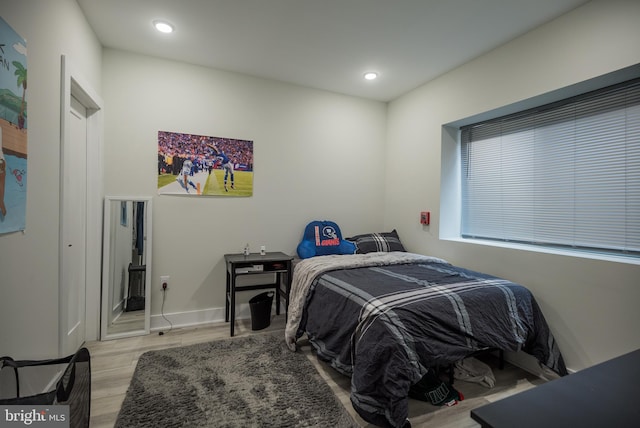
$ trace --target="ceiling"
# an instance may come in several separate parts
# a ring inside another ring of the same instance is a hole
[[[103,46],[163,58],[381,101],[390,101],[430,80],[471,60],[587,2],[583,0],[179,0],[77,0]],[[151,24],[156,19],[165,19],[175,26],[175,31],[168,35],[157,32]],[[380,76],[374,82],[362,79],[366,71],[376,71]]]

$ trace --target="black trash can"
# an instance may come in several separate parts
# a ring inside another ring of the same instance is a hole
[[[251,315],[251,326],[252,330],[260,330],[269,326],[271,319],[271,309],[275,292],[272,291],[267,292],[255,296],[249,300]]]

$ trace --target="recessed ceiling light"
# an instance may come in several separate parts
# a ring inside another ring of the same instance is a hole
[[[367,80],[373,80],[377,78],[378,76],[379,75],[375,72],[368,72],[364,74],[364,78]]]
[[[163,33],[170,33],[174,31],[174,27],[170,24],[165,21],[154,21],[153,24],[155,28],[159,31]]]

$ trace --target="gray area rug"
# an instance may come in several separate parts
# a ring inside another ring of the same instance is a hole
[[[285,344],[283,331],[217,341],[184,347],[148,352],[140,357],[115,425],[116,428],[141,427],[332,427],[354,427],[358,426],[306,356],[300,352],[291,352]]]

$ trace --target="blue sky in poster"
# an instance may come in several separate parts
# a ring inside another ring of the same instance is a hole
[[[27,55],[26,40],[17,34],[5,20],[0,17],[0,90],[9,90],[17,97],[22,99],[22,88],[17,85],[18,80],[15,74],[16,69],[12,62],[17,61],[25,68],[27,68]]]

